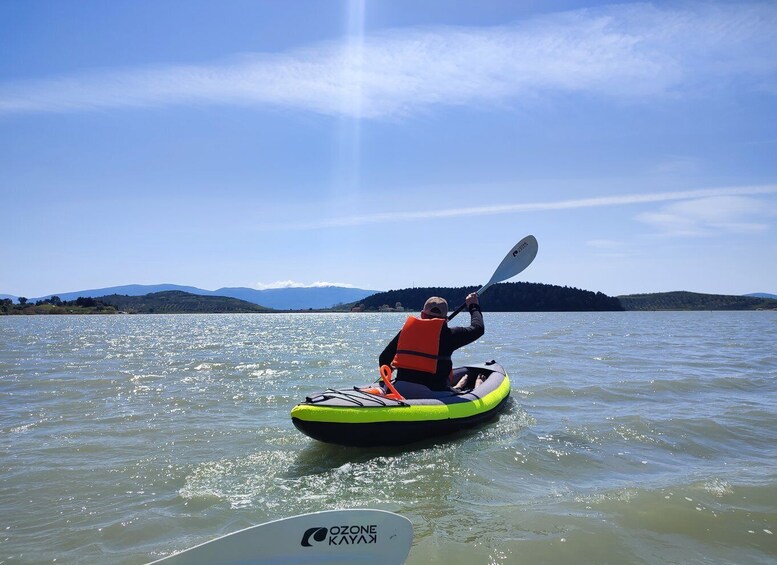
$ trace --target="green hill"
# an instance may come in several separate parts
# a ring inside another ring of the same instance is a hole
[[[617,298],[607,296],[600,292],[593,292],[567,287],[535,283],[518,282],[496,284],[480,299],[484,309],[491,312],[501,311],[506,312],[575,311],[619,311],[623,309]],[[426,299],[430,296],[439,296],[447,299],[451,311],[463,303],[466,295],[480,287],[425,287],[388,291],[375,294],[359,301],[365,311],[377,311],[385,306],[393,307],[400,302],[404,309],[412,311],[420,311]]]
[[[627,295],[612,297],[596,292],[544,284],[519,282],[495,284],[481,300],[484,310],[494,312],[533,312],[698,310],[777,310],[777,300],[763,297],[704,294],[684,291]],[[115,294],[94,298],[81,297],[73,301],[63,301],[56,297],[30,304],[13,304],[10,299],[0,300],[0,315],[9,314],[110,314],[118,312],[141,313],[258,313],[279,311],[235,298],[193,294],[182,291],[163,291],[140,296],[131,296]],[[459,306],[468,293],[475,291],[478,287],[425,287],[395,290],[373,294],[356,303],[335,307],[335,312],[357,306],[364,311],[394,310],[398,303],[406,310],[419,312],[428,296],[440,296],[448,300],[451,310]]]
[[[131,313],[246,313],[271,312],[268,308],[238,299],[225,297],[196,295],[181,291],[162,291],[141,296],[111,295],[96,298],[95,300],[114,307],[119,311]]]
[[[777,309],[777,300],[772,299],[746,296],[720,295],[696,293],[683,291],[661,293],[639,294],[617,296],[621,303],[626,310],[646,310],[650,311],[661,310],[746,310]]]

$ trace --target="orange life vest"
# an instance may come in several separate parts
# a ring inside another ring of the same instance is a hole
[[[449,357],[442,358],[439,354],[439,342],[442,329],[447,320],[443,318],[420,319],[411,316],[406,321],[401,331],[395,356],[391,364],[396,368],[407,369],[435,374],[437,374],[438,360],[449,359]]]

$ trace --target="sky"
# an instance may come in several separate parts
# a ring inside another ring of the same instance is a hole
[[[539,241],[539,256],[516,280],[568,286],[614,295],[681,290],[718,294],[777,293],[777,2],[683,2],[621,3],[558,1],[253,1],[149,0],[75,1],[4,0],[0,5],[0,250],[0,293],[30,297],[117,285],[175,283],[213,290],[224,286],[267,287],[338,284],[373,290],[426,286],[483,285],[514,243],[530,233]]]

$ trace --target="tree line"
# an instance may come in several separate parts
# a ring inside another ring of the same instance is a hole
[[[0,300],[0,315],[27,314],[71,314],[94,313],[116,313],[116,308],[97,299],[89,297],[82,297],[69,301],[64,301],[57,295],[31,303],[26,297],[18,297],[18,304],[7,298]]]
[[[746,296],[705,294],[682,291],[660,293],[626,295],[618,297],[627,310],[645,310],[649,311],[664,310],[701,310],[705,311],[718,310],[772,310],[777,309],[777,300],[766,298]]]
[[[583,290],[572,287],[536,283],[516,282],[493,285],[481,299],[481,305],[485,311],[522,312],[605,311],[620,311],[624,309],[617,297],[608,296],[602,293]],[[469,286],[455,288],[445,287],[425,287],[394,290],[375,294],[359,301],[365,311],[376,311],[385,305],[395,305],[398,301],[407,310],[420,311],[429,296],[440,296],[448,301],[450,310],[454,309],[464,302],[466,295],[480,287]]]
[[[111,295],[96,298],[80,297],[72,301],[64,301],[55,296],[32,303],[24,297],[19,298],[19,304],[13,304],[13,300],[5,299],[0,302],[0,314],[112,314],[117,312],[147,314],[180,313],[256,313],[273,311],[268,308],[234,298],[214,296],[204,296],[178,291],[164,291],[141,296]]]

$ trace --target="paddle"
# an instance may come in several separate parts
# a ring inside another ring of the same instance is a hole
[[[387,511],[368,509],[349,509],[317,512],[286,518],[255,526],[223,536],[152,563],[166,565],[244,565],[248,563],[279,564],[301,563],[316,564],[369,563],[373,565],[398,565],[405,562],[411,547],[413,536],[412,523],[407,518]]]
[[[493,284],[504,281],[517,275],[529,266],[536,256],[538,251],[538,244],[536,239],[533,235],[528,235],[516,244],[505,257],[499,265],[489,281],[476,292],[480,295]],[[448,316],[449,321],[452,319],[466,307],[466,303],[464,303]]]

